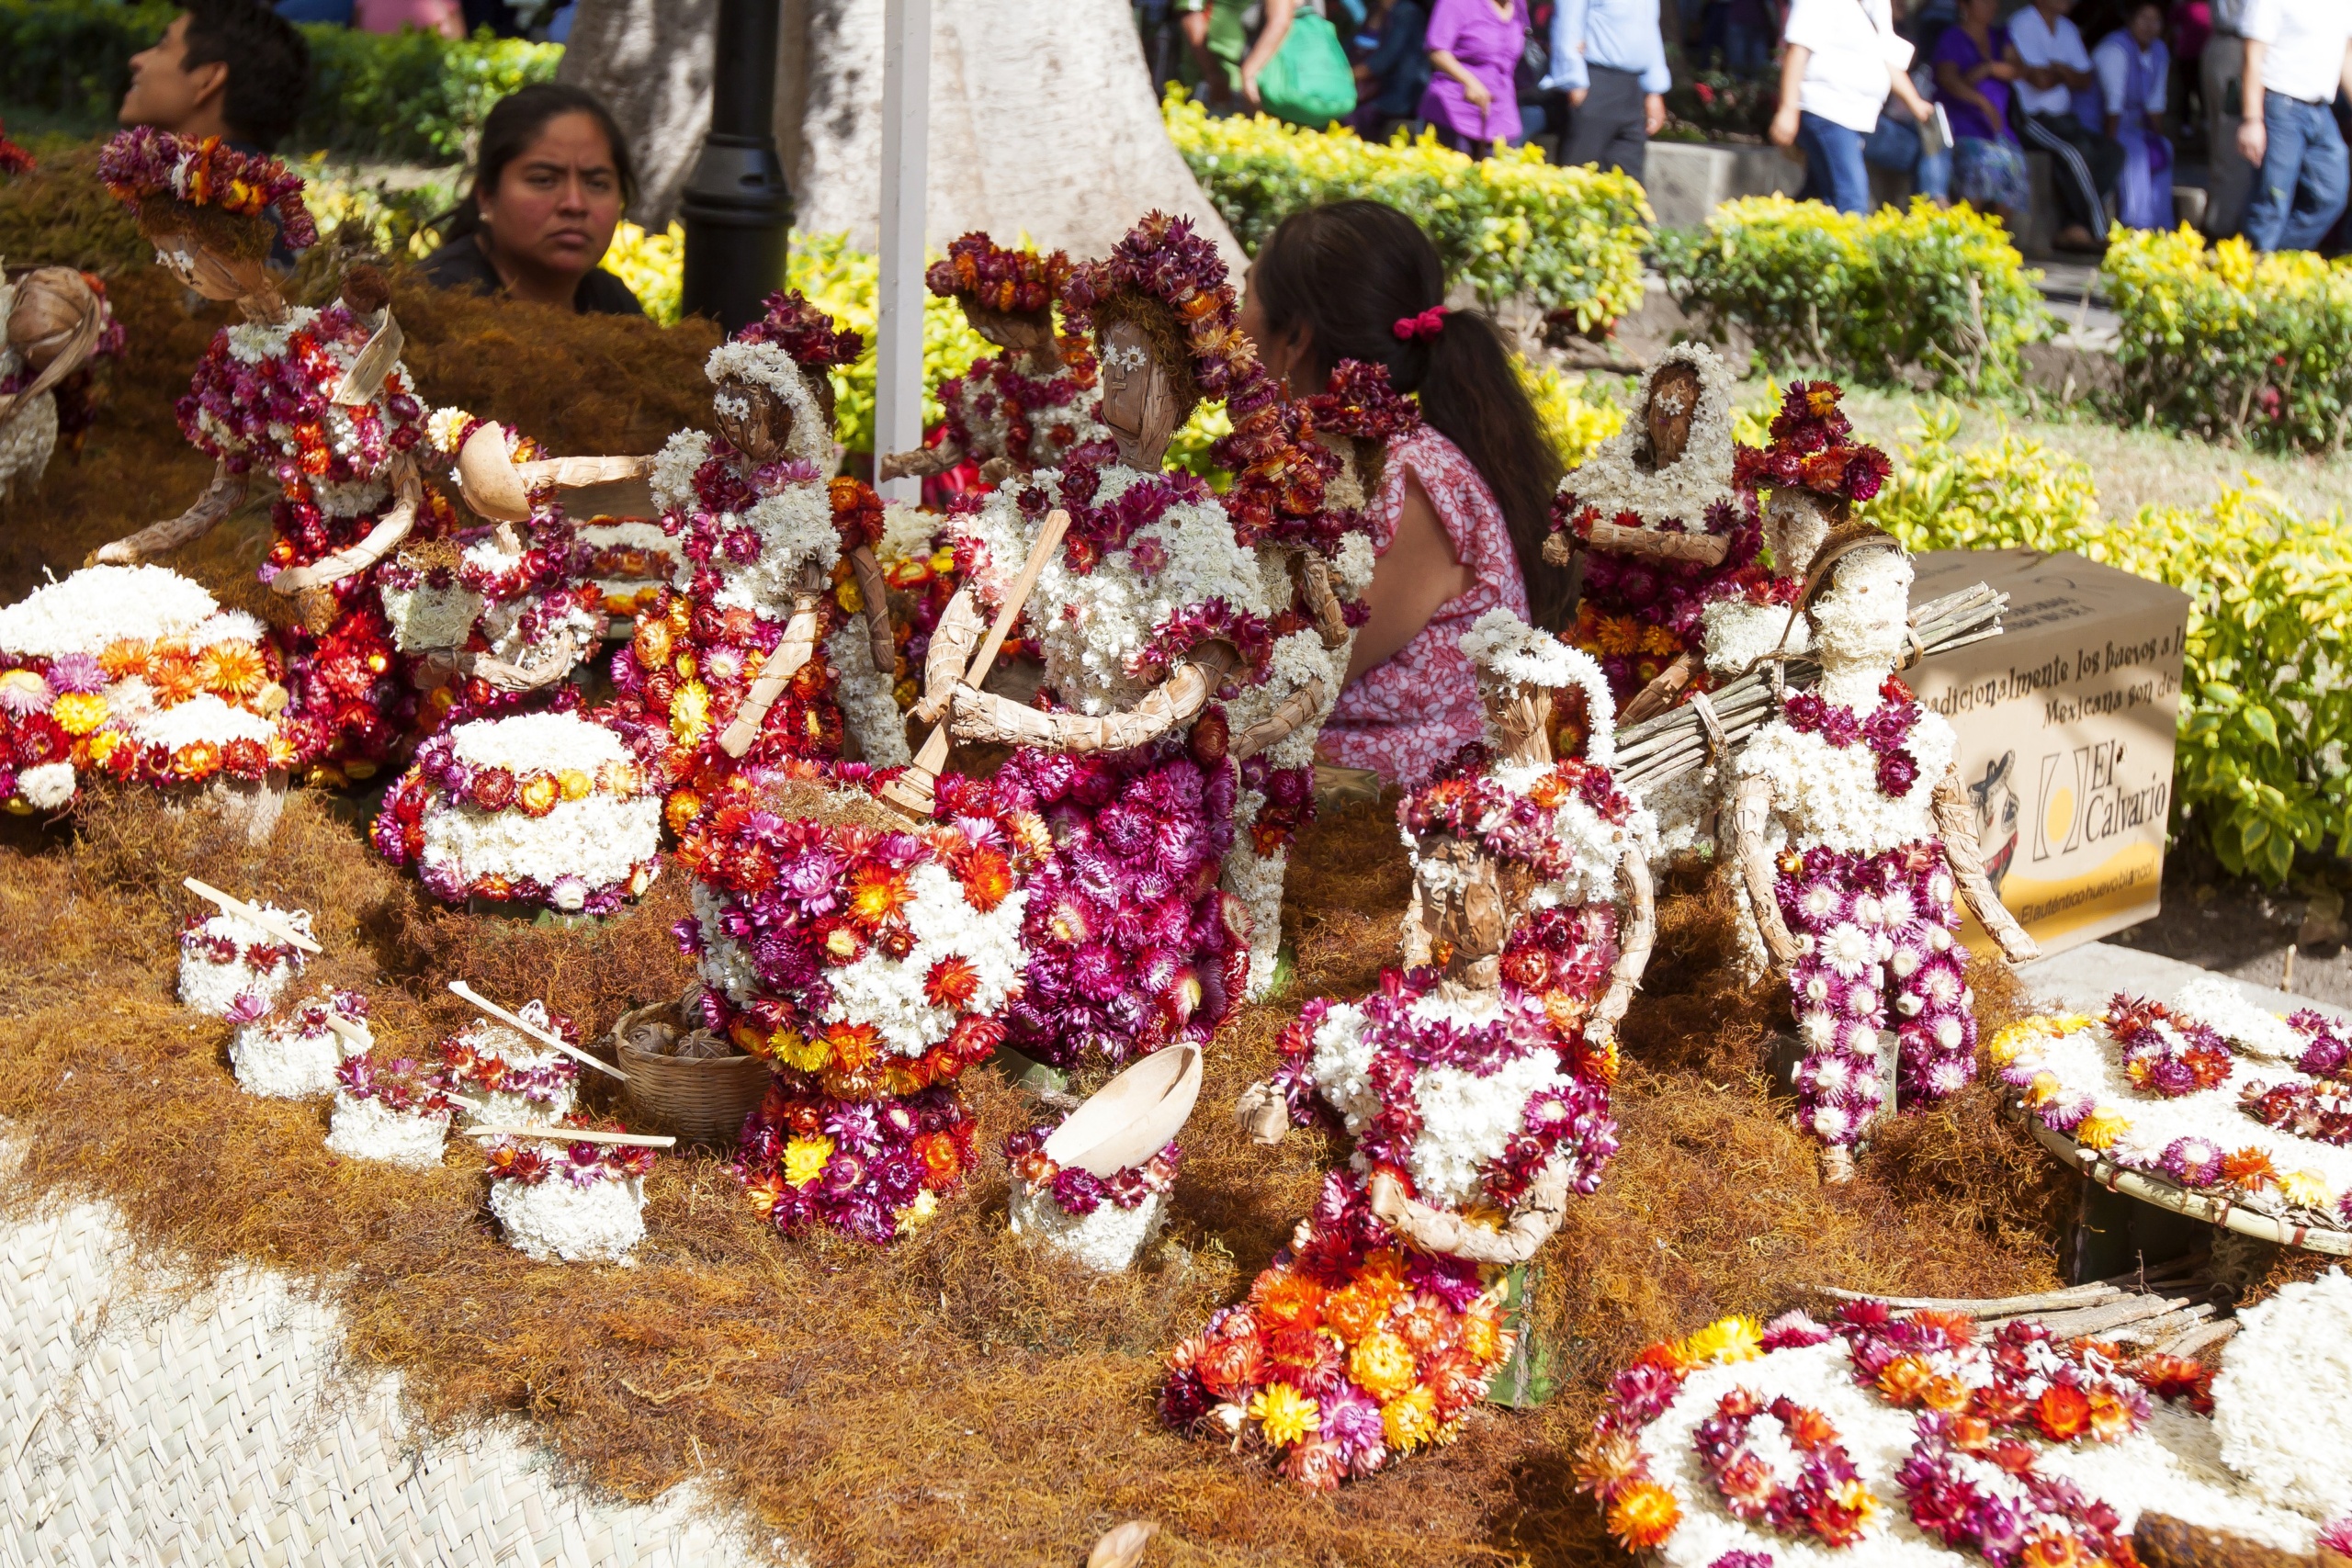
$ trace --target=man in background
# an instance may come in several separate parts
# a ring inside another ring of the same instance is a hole
[[[1663,127],[1667,114],[1664,94],[1672,84],[1660,30],[1658,0],[1561,0],[1550,31],[1550,69],[1542,85],[1545,92],[1565,92],[1569,107],[1569,124],[1560,161],[1569,166],[1595,164],[1643,178],[1647,138]]]
[[[117,117],[123,126],[148,126],[190,139],[218,138],[243,152],[272,152],[297,124],[307,95],[310,73],[309,48],[295,27],[257,0],[191,0],[153,47],[133,56],[130,63],[131,81]]]
[[[2243,88],[2244,114],[2236,135],[2239,151],[2259,171],[2245,218],[2244,235],[2256,251],[2314,249],[2344,211],[2352,177],[2346,143],[2332,109],[2335,96],[2352,78],[2352,7],[2343,0],[2247,0],[2242,17],[2245,49]]]
[[[2026,69],[2015,95],[2023,119],[2019,129],[2025,146],[2052,153],[2062,222],[2054,239],[2060,248],[2087,252],[2101,249],[2108,226],[2107,198],[2114,188],[2123,163],[2122,147],[2077,118],[2075,96],[2098,85],[2081,34],[2067,13],[2074,0],[2036,0],[2008,19],[2008,36]]]

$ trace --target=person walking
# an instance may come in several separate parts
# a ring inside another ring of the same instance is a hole
[[[1550,31],[1550,71],[1542,84],[1544,91],[1565,93],[1570,108],[1569,123],[1560,162],[1571,166],[1591,164],[1622,171],[1638,180],[1645,175],[1646,140],[1664,126],[1667,112],[1664,95],[1672,84],[1660,29],[1658,0],[1562,0]]]
[[[2062,249],[2087,252],[2102,250],[2107,224],[2106,199],[2114,189],[2125,156],[2120,144],[2085,124],[2075,112],[2075,94],[2093,88],[2097,82],[2080,33],[2068,15],[2074,0],[2036,0],[2009,18],[2009,37],[2026,68],[2016,96],[2022,117],[2020,130],[2025,147],[2052,154],[2061,222],[2054,243]]]
[[[1951,165],[1949,149],[1928,154],[1918,127],[1934,122],[1934,112],[1907,76],[1914,47],[1895,32],[1890,0],[1794,0],[1786,24],[1779,105],[1770,128],[1770,139],[1778,147],[1802,147],[1807,167],[1805,193],[1847,213],[1865,213],[1871,206],[1868,167],[1874,165],[1913,175],[1917,192],[1942,200],[1948,192]],[[1908,121],[1883,113],[1890,92],[1912,117]]]
[[[2245,220],[2245,236],[2256,251],[2312,250],[2343,213],[2352,179],[2345,141],[2332,109],[2338,88],[2352,87],[2352,6],[2344,0],[2248,0],[2242,19],[2245,39],[2244,113],[2236,141],[2246,161],[2259,169]]]
[[[1515,144],[1524,133],[1513,78],[1531,28],[1526,0],[1433,0],[1424,42],[1434,73],[1420,104],[1420,116],[1437,129],[1442,140],[1458,150],[1481,157],[1496,140]]]

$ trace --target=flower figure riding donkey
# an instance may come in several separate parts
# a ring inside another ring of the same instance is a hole
[[[1283,1066],[1237,1107],[1260,1141],[1277,1141],[1290,1122],[1333,1117],[1356,1139],[1351,1168],[1328,1176],[1315,1213],[1252,1287],[1248,1303],[1224,1309],[1171,1353],[1161,1413],[1177,1427],[1210,1426],[1278,1453],[1286,1475],[1324,1489],[1456,1433],[1510,1348],[1501,1313],[1505,1270],[1530,1258],[1562,1223],[1569,1192],[1590,1193],[1617,1146],[1607,1095],[1617,1067],[1613,1032],[1639,983],[1655,930],[1647,866],[1653,825],[1610,778],[1612,702],[1596,662],[1498,611],[1481,618],[1463,645],[1479,669],[1489,738],[1448,776],[1407,798],[1399,815],[1415,863],[1415,893],[1402,938],[1408,970],[1385,974],[1381,993],[1358,1003],[1311,1002],[1283,1037]],[[1581,693],[1589,740],[1588,758],[1552,761],[1550,705],[1561,690]]]

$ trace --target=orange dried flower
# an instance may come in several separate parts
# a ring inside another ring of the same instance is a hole
[[[2053,1384],[2034,1402],[2033,1412],[2036,1424],[2044,1436],[2056,1442],[2071,1442],[2090,1429],[2092,1407],[2090,1400],[2078,1389],[2064,1384]]]
[[[1656,1548],[1670,1537],[1680,1522],[1679,1506],[1671,1492],[1652,1481],[1638,1481],[1626,1485],[1611,1504],[1606,1521],[1611,1534],[1629,1551],[1644,1551]]]

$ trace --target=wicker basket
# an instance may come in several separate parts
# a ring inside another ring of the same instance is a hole
[[[724,1146],[737,1142],[746,1118],[762,1104],[772,1075],[770,1063],[748,1055],[705,1058],[683,1058],[639,1048],[628,1040],[633,1026],[651,1022],[682,1023],[680,1003],[662,1003],[624,1013],[597,1053],[611,1056],[627,1077],[623,1089],[634,1130],[672,1133],[684,1143]]]

